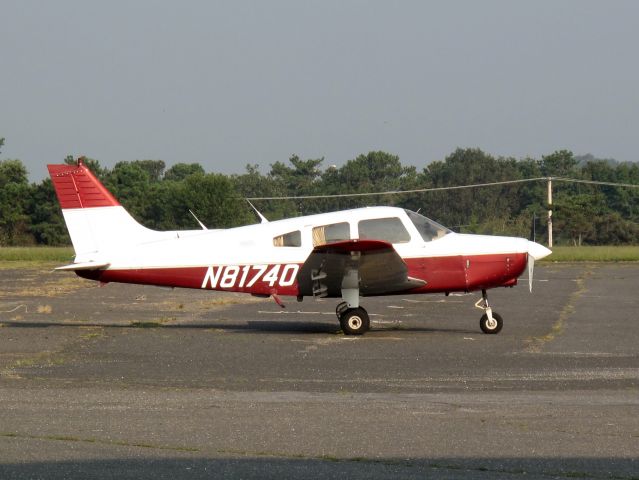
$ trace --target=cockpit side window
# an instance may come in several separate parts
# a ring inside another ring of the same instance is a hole
[[[342,222],[338,223],[314,227],[312,230],[313,245],[316,246],[350,239],[350,226],[348,222]]]
[[[409,210],[405,210],[409,218],[415,226],[425,242],[429,242],[441,238],[452,231],[434,221],[417,213],[413,212]]]
[[[298,230],[277,236],[273,238],[273,245],[277,247],[300,247],[302,243],[301,242],[301,232]]]
[[[400,219],[396,217],[383,218],[363,220],[358,223],[359,235],[359,239],[373,239],[386,241],[390,243],[404,243],[409,242],[411,238],[409,233]]]

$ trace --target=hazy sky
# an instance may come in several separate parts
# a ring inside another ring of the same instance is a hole
[[[0,0],[0,136],[7,139],[0,158],[21,158],[34,180],[44,177],[46,163],[63,161],[64,156],[85,154],[111,167],[119,160],[162,159],[169,165],[179,162],[201,162],[209,172],[242,173],[247,163],[258,163],[265,172],[270,164],[296,153],[303,158],[325,157],[324,165],[341,164],[359,154],[379,149],[398,154],[403,163],[421,166],[444,157],[458,147],[479,147],[494,155],[539,156],[564,148],[622,161],[639,159],[639,2],[631,1],[340,1],[66,1]]]

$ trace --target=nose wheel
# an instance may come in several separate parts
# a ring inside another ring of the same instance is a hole
[[[482,297],[475,305],[476,307],[485,311],[480,320],[480,327],[484,334],[496,334],[500,332],[503,326],[503,320],[500,314],[493,312],[488,302],[486,290],[482,290]]]

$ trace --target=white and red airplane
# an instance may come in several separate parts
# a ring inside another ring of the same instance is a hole
[[[475,305],[485,312],[479,321],[483,333],[498,333],[503,327],[503,318],[489,307],[486,290],[497,287],[513,287],[528,264],[529,284],[531,291],[534,262],[550,254],[550,249],[522,238],[458,234],[415,212],[395,207],[369,207],[293,218],[257,224],[219,230],[157,231],[142,226],[132,217],[79,159],[77,165],[47,165],[76,254],[74,263],[57,269],[74,271],[81,277],[102,282],[117,282],[249,293],[257,296],[272,297],[283,306],[279,296],[308,297],[342,298],[335,311],[345,334],[360,335],[370,328],[368,313],[360,304],[360,297],[386,295],[482,291],[482,297]]]

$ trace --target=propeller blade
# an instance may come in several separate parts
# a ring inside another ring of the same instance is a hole
[[[530,254],[528,254],[528,273],[529,287],[529,291],[532,292],[533,280],[534,269],[535,257]]]

